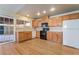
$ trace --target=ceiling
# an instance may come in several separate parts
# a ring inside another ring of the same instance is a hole
[[[52,16],[55,15],[64,13],[73,11],[78,10],[79,10],[79,4],[0,4],[0,14],[3,15],[7,15],[12,16],[10,15],[15,15],[16,13],[22,15],[22,16],[26,16],[27,14],[31,15],[29,16],[33,18],[38,18],[42,16],[47,15],[51,16],[52,14]],[[49,10],[52,8],[55,8],[55,11],[50,12]],[[45,10],[48,12],[45,14],[43,14],[42,11]],[[39,12],[42,14],[39,16],[37,16],[36,13]]]
[[[5,16],[11,16],[15,15],[18,11],[19,10],[25,5],[17,4],[0,4],[0,15]]]

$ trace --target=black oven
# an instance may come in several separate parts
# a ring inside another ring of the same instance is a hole
[[[42,30],[40,32],[40,39],[48,40],[47,39],[47,31],[49,30],[48,23],[42,23],[41,26],[42,26]]]
[[[40,31],[40,39],[48,40],[47,39],[47,31]]]

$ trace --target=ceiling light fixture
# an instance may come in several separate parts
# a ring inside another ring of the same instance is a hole
[[[50,11],[54,11],[55,9],[56,8],[51,8]]]
[[[40,14],[38,11],[37,15],[39,16]]]
[[[44,9],[43,13],[45,14],[46,12]]]

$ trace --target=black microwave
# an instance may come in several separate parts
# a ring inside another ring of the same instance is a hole
[[[48,27],[48,23],[42,23],[42,25],[40,26],[44,27]]]

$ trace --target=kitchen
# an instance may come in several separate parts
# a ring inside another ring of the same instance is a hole
[[[41,28],[40,25],[41,27],[40,23],[48,23],[49,29],[51,30],[47,31],[47,40],[50,41],[57,42],[58,43],[65,44],[63,42],[66,37],[64,39],[63,35],[64,27],[63,20],[64,22],[70,20],[68,21],[73,20],[77,21],[75,20],[78,19],[79,19],[79,11],[75,11],[75,12],[66,13],[58,15],[48,18],[48,16],[46,16],[42,18],[41,17],[41,21],[40,19],[37,20],[33,20],[32,24],[33,22],[32,26],[35,28],[36,32],[36,38],[40,38],[40,32]],[[44,20],[44,21],[43,22],[43,20]],[[36,26],[36,24],[37,24],[37,25]],[[64,35],[65,35],[65,34],[64,33]],[[67,37],[67,39],[68,39],[68,38]]]
[[[8,30],[7,32],[5,28],[4,30],[4,34],[3,41],[2,38],[1,36],[0,39],[2,43],[0,43],[1,44],[0,48],[2,52],[1,51],[1,54],[6,54],[10,54],[11,51],[12,54],[22,54],[29,55],[27,54],[33,55],[31,54],[39,55],[39,54],[43,55],[47,54],[51,55],[49,54],[55,55],[55,54],[59,55],[63,54],[67,55],[65,54],[79,54],[79,43],[78,44],[79,40],[78,38],[79,33],[78,28],[79,22],[78,18],[79,20],[79,10],[78,5],[70,4],[72,5],[66,4],[68,5],[64,4],[63,5],[61,4],[44,4],[46,5],[40,4],[35,5],[29,4],[30,5],[25,4],[24,5],[5,5],[10,7],[8,8],[11,8],[13,6],[14,6],[13,10],[12,11],[16,8],[15,7],[16,6],[17,9],[18,7],[19,6],[20,8],[21,9],[16,12],[18,13],[14,12],[16,13],[12,15],[9,14],[10,16],[14,16],[13,17],[9,17],[13,19],[12,23],[13,23],[12,25],[8,24],[10,23],[10,20],[8,21],[9,23],[6,24],[5,23],[5,18],[3,19],[4,21],[3,25],[8,26],[13,26],[13,30],[12,28],[6,29]],[[12,29],[13,31],[13,38],[11,37],[9,33],[10,33],[9,30]],[[6,48],[10,50],[10,52],[6,52]],[[8,35],[10,36],[7,38],[4,36]],[[7,44],[6,44],[5,40],[6,40],[8,44]],[[3,50],[3,45],[5,49]],[[8,48],[5,46],[7,45],[8,47]],[[12,50],[9,49],[10,48],[12,48]],[[5,33],[8,32],[8,34]],[[9,40],[12,39],[12,41]],[[2,44],[3,42],[4,44],[4,45]],[[2,25],[1,23],[0,25]],[[3,52],[4,51],[5,51],[4,53]],[[76,53],[77,51],[78,53]]]

